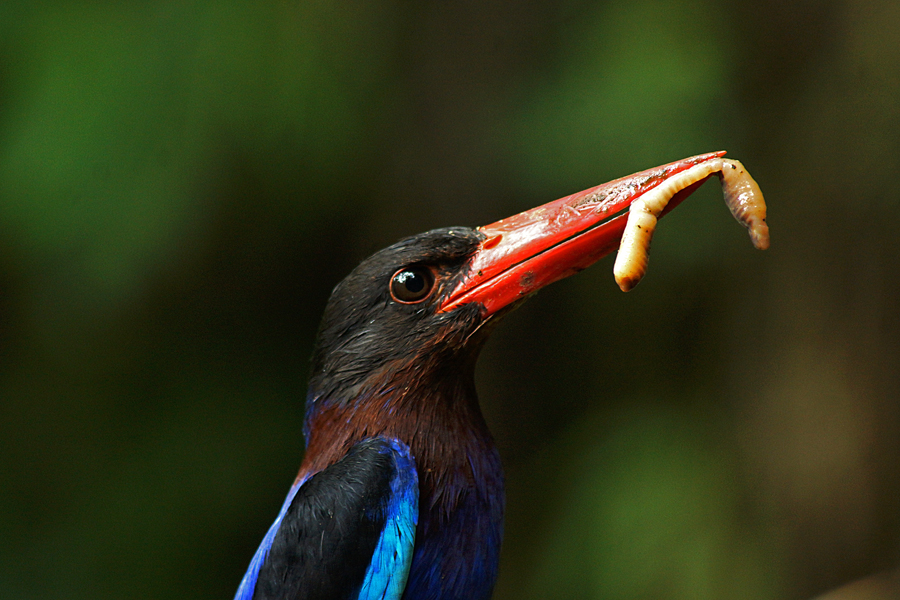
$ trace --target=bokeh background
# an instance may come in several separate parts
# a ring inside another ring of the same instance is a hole
[[[545,290],[506,320],[484,351],[477,375],[482,403],[508,468],[507,532],[496,599],[804,599],[868,576],[890,573],[900,564],[900,192],[900,4],[893,0],[587,2],[572,0],[422,2],[350,1],[9,2],[0,4],[0,599],[231,598],[257,544],[273,518],[301,461],[303,398],[315,328],[330,290],[362,257],[404,236],[439,226],[483,224],[622,175],[706,151],[726,149],[751,170],[767,196],[773,247],[758,253],[724,207],[718,185],[708,184],[663,221],[656,236],[649,274],[635,291],[623,295],[612,282],[612,258]]]

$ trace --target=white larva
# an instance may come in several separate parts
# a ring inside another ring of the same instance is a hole
[[[748,229],[752,242],[757,249],[764,250],[769,247],[769,232],[766,220],[766,207],[762,193],[758,185],[738,160],[720,159],[722,163],[722,169],[720,173],[723,192],[726,204],[735,218]]]
[[[649,248],[658,217],[676,193],[714,173],[719,173],[725,201],[734,217],[748,229],[754,246],[759,249],[766,249],[769,245],[769,235],[766,220],[766,206],[759,187],[739,161],[726,159],[714,159],[694,166],[668,179],[643,195],[631,204],[628,218],[614,266],[614,276],[622,291],[631,291],[646,273],[649,255]]]

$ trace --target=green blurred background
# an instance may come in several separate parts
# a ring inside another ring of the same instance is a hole
[[[612,259],[547,289],[508,318],[484,351],[478,373],[482,403],[508,469],[507,532],[496,599],[801,599],[900,564],[900,272],[897,173],[900,162],[900,4],[895,1],[663,1],[257,2],[184,0],[177,2],[2,2],[0,15],[0,599],[229,598],[283,498],[303,456],[301,427],[308,360],[318,319],[330,290],[360,259],[401,237],[438,226],[483,224],[619,176],[698,153],[725,148],[754,174],[768,199],[773,248],[757,253],[710,183],[662,222],[647,278],[632,294],[619,293],[611,274]]]

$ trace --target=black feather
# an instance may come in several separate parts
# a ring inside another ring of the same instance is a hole
[[[259,573],[253,600],[340,600],[353,597],[359,590],[386,519],[386,507],[390,492],[390,483],[397,470],[387,440],[369,439],[356,444],[344,458],[305,482],[291,503]]]

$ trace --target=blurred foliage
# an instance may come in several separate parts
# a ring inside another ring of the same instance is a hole
[[[622,175],[700,152],[723,149],[745,162],[768,196],[773,247],[756,254],[709,185],[667,218],[656,236],[651,272],[638,290],[623,296],[612,283],[609,261],[545,290],[508,319],[485,350],[478,373],[482,402],[509,471],[507,534],[496,598],[744,598],[757,600],[806,598],[900,563],[900,268],[896,231],[900,202],[892,177],[900,152],[900,5],[889,0],[714,3],[706,0],[612,2],[209,2],[5,2],[0,5],[0,474],[0,598],[229,598],[299,466],[306,366],[317,322],[329,290],[360,258],[404,235],[439,226],[484,223]]]

